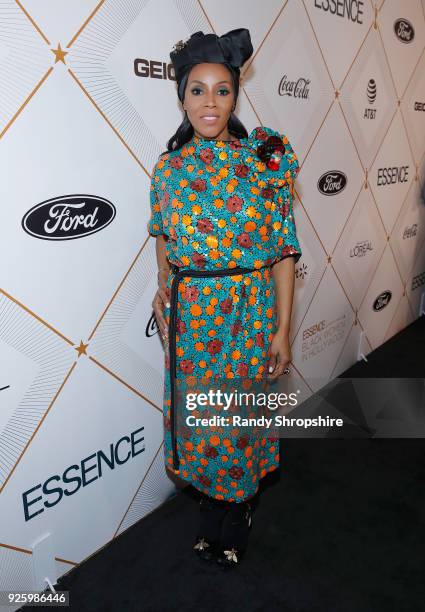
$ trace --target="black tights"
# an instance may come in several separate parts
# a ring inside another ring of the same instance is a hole
[[[219,500],[207,495],[202,492],[199,492],[201,498],[213,505],[219,508],[225,508],[226,510],[238,507],[246,506],[246,504],[251,502],[252,498],[247,499],[242,502],[230,502],[226,500]]]
[[[249,500],[245,500],[242,502],[230,502],[226,500],[218,500],[203,493],[201,493],[201,516],[203,516],[203,523],[204,527],[208,522],[214,530],[214,525],[221,521],[225,515],[231,515],[233,520],[240,520],[246,513],[250,505]]]
[[[222,536],[227,546],[245,547],[248,535],[248,519],[249,499],[242,502],[231,502],[224,500],[218,500],[202,493],[201,492],[200,515],[200,522],[198,530],[198,538],[203,537],[210,541],[216,541]]]

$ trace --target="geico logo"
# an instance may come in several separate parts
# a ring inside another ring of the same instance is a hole
[[[134,58],[134,72],[136,76],[141,77],[153,78],[167,80],[175,80],[173,64],[164,62],[149,60],[142,58]]]
[[[392,167],[382,168],[378,169],[377,178],[377,185],[381,186],[389,184],[408,182],[408,171],[409,167],[407,164],[406,166],[396,167]]]
[[[315,324],[304,330],[303,335],[303,339],[305,339],[312,336],[317,333],[323,330],[325,326],[325,320]]]
[[[136,447],[144,441],[144,436],[138,438],[137,435],[144,430],[144,426],[121,438],[115,443],[111,443],[107,451],[99,450],[80,460],[78,464],[71,465],[64,470],[62,475],[56,474],[51,476],[44,481],[23,492],[22,497],[25,522],[44,512],[44,508],[50,508],[58,504],[64,497],[73,495],[83,487],[87,486],[102,477],[104,465],[107,469],[112,470],[145,451],[144,443],[140,448]],[[73,487],[63,486],[73,484]],[[87,476],[90,471],[91,475]]]

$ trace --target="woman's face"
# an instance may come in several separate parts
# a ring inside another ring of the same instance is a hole
[[[224,64],[210,63],[202,63],[194,66],[190,71],[185,91],[183,106],[187,113],[188,118],[194,129],[196,135],[205,138],[231,140],[227,126],[234,102],[234,90],[230,73]]]

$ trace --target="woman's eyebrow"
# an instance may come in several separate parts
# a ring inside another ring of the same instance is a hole
[[[195,79],[190,82],[192,83],[196,83],[194,82],[198,83],[205,84],[205,83],[199,80]],[[227,80],[223,80],[216,83],[217,84],[225,83],[229,84],[231,83]]]

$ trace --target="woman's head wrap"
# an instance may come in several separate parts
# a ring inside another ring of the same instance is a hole
[[[238,28],[230,31],[220,37],[213,33],[204,34],[201,30],[195,33],[186,41],[181,40],[176,43],[170,54],[171,61],[174,67],[175,74],[178,87],[178,97],[182,102],[184,93],[181,86],[183,79],[194,65],[201,63],[220,63],[225,64],[239,76],[240,68],[253,53],[253,47],[251,41],[249,30],[245,28]]]

